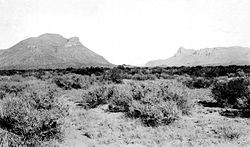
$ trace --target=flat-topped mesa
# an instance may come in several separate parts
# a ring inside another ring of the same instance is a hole
[[[73,37],[69,39],[68,40],[68,41],[65,45],[65,47],[70,47],[75,46],[82,45],[81,42],[80,42],[78,37]]]
[[[146,64],[146,66],[199,66],[217,66],[221,65],[225,66],[232,65],[250,65],[250,48],[246,47],[234,46],[230,46],[232,47],[221,47],[207,48],[196,50],[190,49],[186,49],[182,47],[178,49],[177,53],[174,56],[164,60],[157,60],[151,61]]]

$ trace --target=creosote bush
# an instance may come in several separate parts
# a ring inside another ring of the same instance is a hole
[[[174,88],[170,88],[178,83],[164,82],[153,82],[148,81],[143,83],[130,83],[127,85],[118,87],[114,92],[114,96],[118,94],[118,96],[111,98],[112,102],[111,104],[113,109],[117,111],[124,111],[127,116],[134,118],[140,118],[145,125],[150,126],[157,126],[163,124],[168,124],[179,118],[183,114],[188,114],[190,111],[190,104],[188,101],[187,96],[183,90],[179,86],[178,91],[183,91],[178,93]]]
[[[207,88],[211,86],[213,82],[214,81],[206,78],[200,77],[195,78],[197,77],[193,78],[195,77],[191,78],[190,78],[182,82],[188,87],[191,88]]]
[[[107,71],[103,74],[103,80],[105,81],[109,81],[113,83],[119,84],[123,82],[123,78],[124,78],[122,74],[122,70],[116,67],[113,68]]]
[[[154,75],[150,74],[136,74],[132,76],[131,79],[136,80],[142,81],[149,80],[155,80],[158,78]]]
[[[82,100],[81,103],[84,107],[88,109],[90,108],[94,108],[100,105],[107,104],[109,100],[110,96],[110,92],[113,92],[111,91],[110,90],[111,86],[94,86],[92,87],[91,87],[83,92],[82,96]]]
[[[246,109],[250,109],[250,86],[249,79],[242,77],[234,77],[236,78],[232,78],[221,80],[217,80],[215,83],[213,89],[212,87],[212,92],[213,96],[219,105],[223,107],[229,107]]]
[[[89,108],[97,107],[98,105],[105,104],[109,104],[109,110],[115,112],[124,112],[128,117],[135,118],[139,118],[147,126],[156,126],[170,123],[179,118],[183,114],[189,114],[191,107],[191,103],[188,99],[187,93],[185,90],[185,86],[176,82],[168,81],[147,81],[143,82],[131,82],[124,84],[108,85],[100,87],[95,87],[84,92],[82,101],[83,105]]]
[[[27,88],[27,84],[21,83],[22,82],[8,81],[1,81],[0,84],[0,99],[2,99],[7,95],[21,95],[24,89]]]
[[[216,126],[215,130],[216,130],[219,135],[220,133],[221,138],[225,140],[226,141],[232,141],[237,140],[242,136],[244,135],[244,130],[242,126],[234,126],[233,124],[229,123],[227,124],[220,124],[217,126]]]
[[[0,115],[0,127],[11,134],[13,134],[12,136],[8,136],[7,142],[12,143],[8,140],[14,140],[14,136],[20,139],[13,145],[9,144],[9,146],[15,146],[19,145],[24,146],[40,146],[45,142],[54,139],[62,139],[62,134],[60,126],[61,124],[61,120],[67,113],[67,109],[58,101],[57,96],[57,86],[43,81],[28,81],[19,84],[23,84],[25,88],[20,91],[23,94],[7,95],[0,100],[0,108],[1,106]]]
[[[53,82],[59,87],[65,90],[76,89],[86,89],[90,86],[91,82],[91,78],[89,76],[85,76],[74,74],[65,74],[67,75],[57,76],[53,78]]]

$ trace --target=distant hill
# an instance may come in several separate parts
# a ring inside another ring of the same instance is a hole
[[[201,66],[205,66],[232,65],[250,65],[250,48],[245,47],[233,46],[231,47],[225,47],[207,48],[198,50],[188,49],[181,47],[174,56],[164,60],[156,60],[148,62],[145,66],[196,66],[200,65]]]
[[[24,40],[18,43],[12,47],[4,50],[0,50],[0,69],[15,69],[38,68],[61,68],[72,67],[93,66],[108,66],[112,65],[103,57],[92,51],[87,48],[80,42],[78,37],[74,37],[69,39],[67,39],[60,35],[56,34],[44,34],[37,37],[32,37]]]

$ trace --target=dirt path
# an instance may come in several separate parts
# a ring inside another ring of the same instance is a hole
[[[89,139],[81,134],[81,130],[80,132],[77,128],[77,120],[79,120],[79,116],[84,112],[84,110],[78,106],[76,104],[74,101],[72,101],[71,97],[67,95],[63,95],[61,99],[62,99],[64,104],[68,105],[69,111],[69,115],[65,118],[65,122],[63,126],[63,129],[65,133],[64,142],[59,146],[64,147],[89,147]]]

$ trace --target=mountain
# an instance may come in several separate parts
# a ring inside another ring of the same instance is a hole
[[[78,37],[74,37],[69,39],[67,39],[60,35],[56,34],[44,34],[37,37],[32,37],[24,40],[18,43],[12,47],[4,50],[0,50],[0,69],[15,69],[38,68],[61,68],[72,67],[93,66],[108,66],[113,65],[101,56],[85,47],[80,41]]]
[[[207,48],[198,50],[190,49],[186,49],[182,47],[180,48],[174,56],[164,60],[156,60],[148,62],[145,66],[196,66],[200,65],[201,66],[205,66],[232,65],[250,65],[250,48],[245,47],[233,46],[231,47],[225,47]]]

